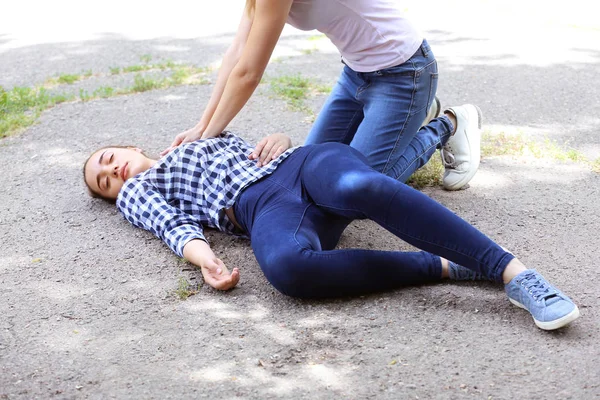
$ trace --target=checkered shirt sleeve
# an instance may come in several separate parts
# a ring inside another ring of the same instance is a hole
[[[197,238],[206,241],[201,222],[198,218],[168,204],[163,196],[140,182],[132,181],[127,189],[119,199],[118,207],[129,222],[136,226],[147,230],[164,241],[179,257],[183,257],[183,248],[190,241]]]

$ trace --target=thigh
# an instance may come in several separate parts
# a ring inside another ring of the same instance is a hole
[[[251,245],[258,263],[268,281],[276,288],[283,293],[291,295],[294,291],[303,291],[311,287],[311,281],[315,278],[312,272],[315,260],[311,258],[311,254],[325,250],[331,250],[336,246],[342,232],[347,225],[349,220],[329,213],[308,201],[303,200],[271,208],[267,211],[262,213],[253,223],[251,234]]]
[[[357,76],[353,76],[353,71],[345,66],[337,82],[322,108],[304,144],[315,144],[331,142],[337,142],[347,144],[351,142],[359,125],[363,118],[362,104],[356,100],[355,95],[360,84]]]
[[[417,150],[411,144],[414,140],[418,140],[418,132],[425,118],[427,110],[434,98],[437,86],[437,65],[431,53],[425,57],[420,49],[415,56],[400,66],[370,74],[371,85],[358,98],[364,102],[364,117],[350,145],[365,155],[370,166],[381,172],[394,178],[398,178],[404,172],[399,170],[398,163],[402,156],[413,158],[409,153]]]

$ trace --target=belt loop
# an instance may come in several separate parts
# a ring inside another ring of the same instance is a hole
[[[428,53],[427,44],[426,40],[424,39],[420,47],[422,54],[424,57],[428,57]]]

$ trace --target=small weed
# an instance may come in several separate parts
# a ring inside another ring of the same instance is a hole
[[[105,98],[112,97],[115,93],[115,89],[111,87],[106,86],[102,86],[93,91],[92,97],[97,98],[97,97],[101,98]]]
[[[317,41],[322,40],[326,38],[326,36],[322,34],[318,34],[320,35],[313,35],[308,38],[308,41]]]
[[[173,85],[179,85],[183,83],[188,79],[190,75],[189,71],[183,68],[179,68],[181,69],[175,69],[170,78],[170,83]]]
[[[152,60],[152,56],[148,54],[143,54],[145,55],[140,56],[140,61],[147,64],[148,63]]]
[[[310,82],[307,78],[304,78],[299,75],[294,76],[284,76],[273,79],[270,83],[271,90],[279,96],[285,99],[290,107],[296,110],[300,110],[304,109],[304,101],[307,97],[311,87]]]
[[[318,51],[317,49],[313,47],[314,48],[308,48],[301,50],[302,54],[309,55],[314,53]]]
[[[145,77],[141,75],[137,74],[134,79],[134,84],[130,91],[135,92],[142,92],[163,87],[164,86],[164,82],[150,78]]]
[[[79,90],[79,96],[80,100],[84,102],[88,101],[92,98],[89,94],[88,91],[81,88]]]
[[[416,189],[421,189],[425,187],[438,186],[442,183],[442,179],[444,168],[438,151],[437,151],[424,166],[419,169],[408,179],[406,183]]]
[[[316,91],[321,94],[330,94],[333,89],[333,87],[329,85],[316,85],[315,88]]]
[[[83,73],[83,76],[87,78],[87,77],[91,77],[93,74],[91,69],[87,70]]]
[[[186,278],[180,277],[178,281],[178,286],[176,290],[175,289],[175,293],[179,298],[181,300],[185,300],[189,297],[195,294],[199,291],[198,285],[192,285],[188,282]]]
[[[122,70],[124,73],[133,72],[137,72],[144,71],[151,68],[148,67],[150,66],[134,65],[130,65],[132,66],[127,66],[122,68]]]
[[[592,170],[597,173],[600,173],[600,158],[597,158],[593,163],[592,161],[591,167],[592,165]]]
[[[69,74],[63,74],[58,77],[57,82],[60,84],[72,84],[77,81],[81,79],[81,75]]]
[[[119,67],[110,67],[110,74],[112,75],[116,75],[120,74],[121,70],[121,68]]]

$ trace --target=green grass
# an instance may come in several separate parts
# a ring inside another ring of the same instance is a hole
[[[274,78],[269,81],[271,91],[281,98],[284,99],[292,110],[310,112],[304,103],[304,102],[308,97],[317,93],[327,93],[332,90],[324,85],[314,83],[298,74],[293,76],[282,76]]]
[[[180,300],[185,300],[189,297],[199,292],[197,285],[192,285],[188,282],[186,278],[180,277],[178,281],[178,286],[175,293]]]
[[[131,89],[134,92],[144,92],[150,90],[161,88],[165,86],[164,81],[160,79],[155,79],[148,77],[143,76],[138,74],[134,78],[134,84]]]
[[[441,185],[444,168],[438,151],[436,151],[434,155],[430,158],[429,162],[418,170],[408,179],[406,183],[416,189],[421,189],[425,187],[437,186]]]
[[[193,85],[209,83],[205,76],[211,69],[179,64],[177,64],[169,60],[161,63],[138,66],[120,67],[110,67],[110,75],[116,75],[139,70],[170,70],[171,74],[167,77],[156,78],[135,74],[133,86],[124,88],[115,88],[107,86],[100,86],[91,93],[81,88],[77,95],[59,93],[51,94],[46,87],[53,87],[61,84],[70,85],[77,81],[93,76],[92,70],[88,70],[79,75],[73,74],[63,74],[57,77],[48,79],[43,85],[31,88],[27,87],[16,87],[8,91],[0,86],[0,138],[16,133],[35,123],[41,112],[63,102],[78,100],[84,102],[99,98],[107,98],[119,95],[135,93],[187,84]],[[149,57],[141,56],[143,61],[151,61]],[[97,74],[100,78],[103,74]]]
[[[130,65],[132,66],[127,66],[122,68],[122,71],[126,73],[131,72],[138,72],[147,70],[152,69],[152,66],[150,65]]]
[[[568,161],[592,164],[582,153],[575,149],[568,146],[568,143],[561,145],[554,141],[547,138],[542,142],[528,138],[521,132],[514,134],[508,134],[504,132],[495,133],[487,132],[483,132],[481,152],[483,157],[510,155],[519,157],[528,156],[536,158],[547,158],[560,161]]]
[[[149,54],[145,54],[141,56],[140,57],[140,61],[141,61],[147,64],[148,63],[152,60],[152,56]]]
[[[62,74],[57,78],[57,82],[60,84],[72,84],[81,79],[82,79],[82,75],[70,74]]]
[[[96,89],[95,89],[92,95],[92,97],[97,98],[107,98],[111,97],[117,93],[117,92],[114,88],[106,86],[102,86]]]
[[[5,137],[14,132],[20,131],[34,123],[41,113],[44,110],[60,103],[71,100],[74,97],[62,94],[51,94],[43,87],[38,88],[16,87],[8,91],[0,86],[0,138]]]

